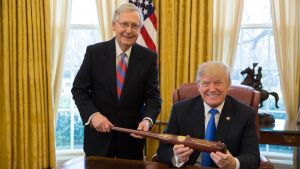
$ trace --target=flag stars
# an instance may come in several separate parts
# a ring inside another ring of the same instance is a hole
[[[144,15],[144,20],[146,20],[154,11],[153,5],[153,1],[151,0],[129,0],[129,2],[133,3],[139,8],[139,12]]]
[[[139,10],[142,14],[143,12],[143,8],[141,7],[139,7]]]
[[[148,10],[146,9],[144,9],[143,12],[144,15],[147,15],[148,14]]]

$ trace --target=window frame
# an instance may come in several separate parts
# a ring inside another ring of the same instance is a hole
[[[64,109],[62,109],[58,108],[58,112],[63,111],[72,113],[71,114],[71,120],[70,125],[71,123],[70,136],[70,149],[56,150],[57,163],[61,163],[75,158],[82,157],[85,155],[83,149],[83,148],[78,149],[74,148],[74,128],[75,130],[74,123],[74,117],[76,112],[78,112],[78,111],[73,101],[72,100],[70,108]],[[70,32],[78,30],[96,30],[100,32],[100,28],[99,25],[89,24],[71,24],[71,22],[68,28],[68,40],[67,44],[69,41],[70,36],[71,36]],[[71,72],[76,72],[77,70],[76,71],[73,65],[71,68],[67,68],[73,71]],[[77,76],[74,74],[72,74],[73,77]],[[98,37],[99,39],[99,41],[101,41],[100,37]],[[65,56],[66,58],[66,53]],[[63,71],[65,70],[64,68]]]
[[[260,150],[260,153],[268,158],[274,165],[278,165],[288,167],[288,168],[292,167],[293,163],[293,153],[290,154],[286,153],[281,153],[270,151],[269,150],[271,145],[267,144],[265,144],[266,146],[266,151],[264,151]],[[245,24],[241,23],[240,30],[239,29],[240,33],[241,33],[243,29],[269,29],[273,30],[273,24],[271,23],[249,23]],[[258,111],[261,113],[267,113],[270,111],[272,111],[272,113],[285,113],[285,111],[283,110],[269,110],[269,106],[266,111],[263,109]],[[234,59],[239,59],[236,54],[236,58]],[[239,70],[239,67],[237,67],[237,70]],[[276,48],[276,46],[273,47]],[[238,50],[238,45],[237,48]],[[236,65],[239,66],[241,65]]]

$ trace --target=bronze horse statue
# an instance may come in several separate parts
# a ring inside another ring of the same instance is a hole
[[[241,84],[246,85],[252,87],[256,90],[260,92],[260,107],[263,107],[263,101],[267,100],[269,97],[269,95],[272,95],[275,99],[275,107],[278,108],[279,108],[278,103],[279,98],[277,93],[275,92],[269,92],[263,89],[259,86],[257,86],[254,77],[254,70],[253,70],[249,67],[248,66],[245,70],[241,71],[241,73],[244,77],[244,74],[247,74],[245,78]]]

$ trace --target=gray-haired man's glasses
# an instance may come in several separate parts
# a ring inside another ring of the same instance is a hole
[[[140,27],[140,25],[136,24],[132,24],[125,22],[118,22],[119,24],[122,28],[127,29],[129,27],[131,27],[132,30],[137,31]]]

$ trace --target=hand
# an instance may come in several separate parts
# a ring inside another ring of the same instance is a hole
[[[219,167],[223,169],[235,169],[236,165],[236,162],[234,158],[228,150],[227,149],[227,153],[225,154],[221,152],[215,152],[217,153],[212,152],[210,155],[212,159],[217,165]]]
[[[174,145],[173,148],[174,155],[178,157],[180,163],[184,162],[182,163],[184,163],[188,161],[189,160],[189,156],[193,153],[193,149],[188,148],[190,147],[186,147],[182,144],[178,144],[180,145]]]
[[[112,126],[113,126],[111,122],[104,116],[101,114],[99,113],[101,112],[96,112],[96,114],[92,117],[91,122],[92,127],[96,129],[99,132],[110,132]]]
[[[137,130],[144,131],[149,131],[150,126],[150,122],[148,120],[144,120],[140,122],[138,126]],[[140,139],[142,139],[145,137],[135,134],[130,134],[132,137]]]

